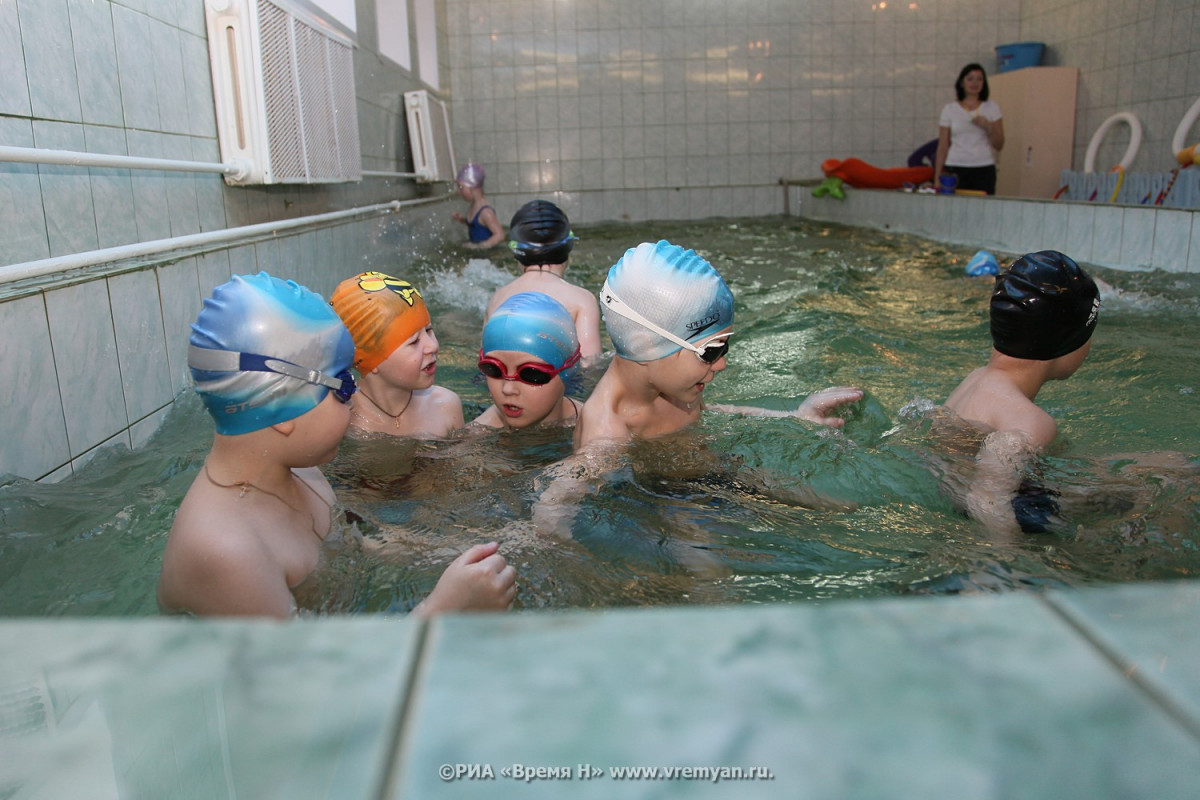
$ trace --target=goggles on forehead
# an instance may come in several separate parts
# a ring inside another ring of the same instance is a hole
[[[580,349],[577,347],[572,355],[557,369],[548,364],[529,362],[519,365],[512,376],[507,373],[505,365],[498,359],[488,356],[481,350],[479,354],[478,368],[487,378],[515,381],[537,386],[545,385],[561,372],[575,365],[580,359]]]
[[[621,300],[611,289],[606,279],[600,293],[600,298],[606,308],[623,317],[694,353],[702,362],[711,365],[727,354],[729,348],[728,337],[734,335],[732,331],[717,334],[697,344],[693,344],[664,329],[647,319]]]
[[[235,351],[215,350],[189,345],[188,364],[190,368],[215,372],[268,372],[278,374],[331,389],[337,401],[346,404],[358,388],[348,367],[332,378],[318,370],[303,367],[281,359],[255,354]]]

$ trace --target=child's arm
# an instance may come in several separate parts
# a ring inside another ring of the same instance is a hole
[[[774,417],[799,417],[821,425],[833,427],[843,427],[845,419],[830,416],[830,412],[845,404],[857,401],[863,397],[863,393],[860,389],[849,387],[832,387],[812,394],[794,411],[784,411],[745,406],[737,406],[725,404],[705,404],[706,409],[727,413],[751,416]]]
[[[965,501],[969,514],[992,533],[1011,537],[1019,533],[1021,528],[1013,508],[1013,499],[1020,488],[1022,475],[1026,465],[1039,449],[1026,433],[1015,431],[996,431],[986,437],[976,457],[976,469]]]
[[[507,610],[513,605],[517,590],[515,569],[498,553],[499,543],[491,542],[473,546],[453,561],[442,574],[430,595],[414,608],[414,613],[426,618],[449,611]]]
[[[586,366],[593,362],[602,351],[602,346],[600,334],[600,316],[599,305],[595,297],[590,292],[586,294],[589,301],[581,305],[575,319],[576,329],[582,362]]]
[[[531,511],[532,522],[538,532],[557,536],[563,539],[571,539],[571,530],[581,499],[587,495],[596,493],[599,485],[606,476],[623,466],[625,449],[623,440],[605,438],[593,440],[586,444],[580,444],[574,454],[546,468],[544,475],[546,482],[539,490]]]

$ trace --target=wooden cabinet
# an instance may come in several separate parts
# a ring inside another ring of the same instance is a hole
[[[997,195],[1051,199],[1060,186],[1061,170],[1071,169],[1074,144],[1077,88],[1079,70],[1075,67],[1029,67],[988,76],[990,99],[999,104],[1003,117],[1006,142],[997,159]]]

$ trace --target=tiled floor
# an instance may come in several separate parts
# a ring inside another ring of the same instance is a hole
[[[0,797],[426,798],[430,797],[979,798],[1193,798],[1200,769],[1200,581],[1044,594],[854,601],[769,607],[683,608],[448,617],[432,624],[383,618],[303,621],[298,623],[150,621],[12,621],[0,625]],[[621,777],[622,768],[644,768],[654,773]]]

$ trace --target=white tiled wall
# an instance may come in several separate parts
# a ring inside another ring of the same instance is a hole
[[[1083,169],[1087,147],[1097,129],[1112,114],[1126,110],[1135,114],[1143,125],[1143,143],[1130,171],[1161,172],[1177,167],[1170,144],[1181,118],[1200,95],[1195,77],[1200,74],[1200,5],[1192,0],[1041,0],[1022,4],[1022,38],[1044,41],[1048,46],[1043,64],[1080,66],[1080,77],[1074,163],[1075,169]],[[1129,142],[1129,131],[1123,124],[1106,136],[1097,153],[1095,169],[1103,172],[1120,161]],[[1185,142],[1190,145],[1200,141],[1200,125],[1195,125]]]
[[[903,165],[911,151],[936,136],[939,107],[953,98],[953,83],[962,64],[977,60],[992,69],[995,45],[1018,39],[1021,0],[927,0],[881,3],[862,0],[509,0],[448,0],[455,142],[461,159],[478,160],[488,171],[487,189],[503,220],[530,196],[554,196],[571,215],[588,220],[779,212],[778,179],[819,176],[823,159],[855,157],[884,166]]]
[[[205,24],[203,0],[0,0],[0,145],[220,163]],[[218,175],[0,163],[0,266],[119,245],[227,228],[418,196],[421,191],[407,180],[368,179],[359,183],[316,186],[230,187]],[[421,86],[417,79],[376,54],[374,10],[363,9],[355,64],[364,170],[411,171],[402,92]]]
[[[53,480],[67,477],[105,444],[139,445],[154,431],[175,396],[187,385],[186,336],[204,295],[230,275],[266,269],[328,295],[337,281],[364,267],[382,246],[380,233],[397,223],[389,217],[301,233],[109,275],[27,287],[0,284],[0,398],[7,412],[0,419],[0,472]],[[0,145],[212,162],[220,162],[202,0],[0,0]],[[352,185],[229,187],[218,175],[0,163],[0,266],[134,243],[291,218],[429,194],[405,179],[370,179]],[[355,64],[364,170],[411,171],[402,92],[421,86],[415,77],[378,55],[373,6],[361,1]],[[404,234],[422,246],[442,237],[445,225],[424,210],[402,212]]]
[[[938,109],[953,98],[953,82],[963,64],[976,60],[993,71],[996,45],[1038,40],[1048,45],[1042,63],[1081,67],[1074,167],[1081,170],[1087,145],[1099,124],[1117,110],[1133,110],[1143,122],[1146,137],[1132,170],[1165,171],[1176,166],[1169,145],[1176,126],[1197,95],[1195,76],[1200,74],[1200,8],[1191,0],[823,0],[448,0],[450,83],[459,156],[481,162],[490,171],[487,188],[503,219],[534,195],[556,199],[573,216],[585,220],[720,215],[724,208],[782,210],[763,189],[780,178],[818,177],[823,159],[856,157],[880,166],[902,166],[913,149],[935,136]],[[1129,136],[1119,125],[1098,153],[1102,170],[1120,160]],[[1200,142],[1200,123],[1186,141]]]

